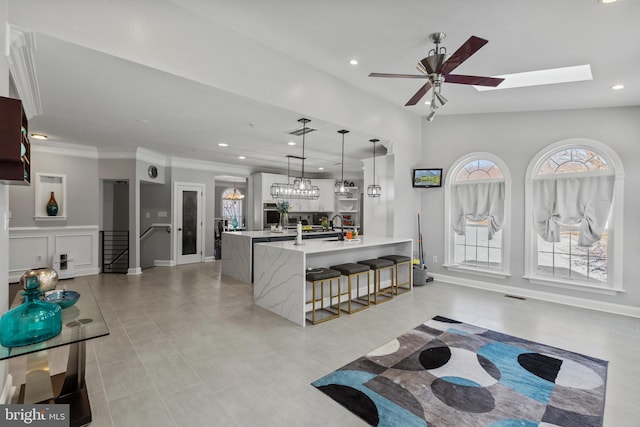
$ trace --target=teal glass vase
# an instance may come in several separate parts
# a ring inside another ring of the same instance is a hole
[[[237,229],[238,227],[238,221],[237,216],[234,215],[232,222],[233,229]]]
[[[23,295],[25,299],[23,304],[12,309],[5,313],[0,320],[0,344],[5,347],[16,347],[23,346],[44,341],[56,336],[61,332],[62,324],[62,310],[57,304],[40,301],[40,296],[42,292],[39,288],[39,282],[37,277],[28,277],[25,282]]]

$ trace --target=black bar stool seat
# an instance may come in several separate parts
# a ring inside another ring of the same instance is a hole
[[[378,258],[358,261],[359,264],[367,265],[374,273],[374,282],[373,303],[376,304],[385,302],[394,298],[394,262],[390,260]],[[391,274],[391,286],[383,288],[381,282],[381,272],[388,269]]]
[[[397,295],[408,292],[412,289],[412,261],[410,257],[401,255],[386,255],[379,258],[386,259],[394,262],[395,268],[395,281],[394,286],[396,296]],[[399,267],[405,264],[408,268],[408,281],[400,283]]]
[[[311,300],[307,300],[306,303],[311,303],[312,307],[310,312],[308,312],[306,318],[313,324],[319,323],[336,318],[340,316],[340,284],[341,272],[327,268],[315,268],[306,271],[306,281],[311,282],[312,294]],[[328,303],[325,307],[325,285],[328,281]],[[334,282],[337,278],[337,292],[334,293]],[[337,304],[333,303],[334,299],[337,299]]]
[[[341,303],[341,310],[350,314],[368,308],[370,304],[369,267],[363,264],[351,263],[342,264],[331,266],[331,269],[340,272],[340,274],[346,276],[348,280],[347,290],[340,295],[342,296],[347,295],[346,300]],[[367,286],[366,297],[360,294],[360,277],[365,274],[367,275]],[[352,280],[356,276],[355,296],[352,281]]]

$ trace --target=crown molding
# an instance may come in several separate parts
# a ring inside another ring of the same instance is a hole
[[[45,141],[31,140],[31,147],[32,151],[52,154],[95,159],[99,158],[97,147],[74,144],[51,141]]]
[[[36,48],[36,40],[34,32],[10,23],[7,27],[7,49],[8,47],[7,58],[10,72],[26,114],[29,119],[43,113],[33,52]]]
[[[252,172],[251,168],[234,165],[212,162],[186,158],[176,157],[171,157],[169,166],[176,168],[190,169],[208,171],[217,174],[232,174],[236,175],[241,174],[250,175]]]
[[[129,151],[98,151],[98,158],[101,160],[136,160],[136,153]]]
[[[147,148],[138,147],[136,150],[136,159],[144,161],[155,164],[159,166],[166,167],[168,162],[167,156],[157,152],[146,149]]]

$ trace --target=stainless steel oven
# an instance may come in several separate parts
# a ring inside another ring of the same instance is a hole
[[[276,203],[265,203],[263,206],[263,228],[270,228],[271,225],[276,225],[279,223],[280,215],[276,207]]]

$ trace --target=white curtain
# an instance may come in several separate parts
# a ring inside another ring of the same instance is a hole
[[[560,242],[560,224],[579,224],[579,232],[578,245],[587,247],[600,240],[610,212],[613,196],[614,176],[561,177],[557,176],[546,178],[535,178],[532,183],[533,209],[534,225],[539,236],[547,242]]]
[[[475,221],[480,221],[487,220],[488,226],[488,237],[490,241],[493,238],[494,234],[500,230],[503,224],[504,214],[505,185],[504,181],[468,181],[461,183],[456,183],[451,186],[451,203],[452,226],[453,230],[459,235],[465,235],[466,225],[466,220]]]

